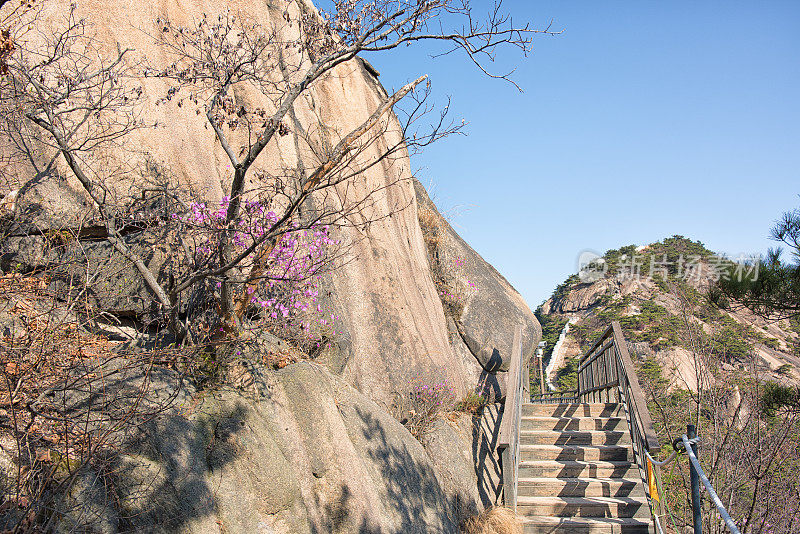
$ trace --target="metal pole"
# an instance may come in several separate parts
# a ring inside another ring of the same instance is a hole
[[[681,437],[683,444],[692,465],[697,471],[700,480],[706,488],[709,496],[729,530],[733,534],[740,534],[740,531],[725,508],[721,500],[713,488],[709,480],[705,475],[697,457],[693,451],[693,444],[689,442],[689,438],[685,435]]]
[[[540,342],[537,349],[536,355],[538,360],[540,381],[540,391],[542,395],[546,392],[545,383],[543,357],[543,351],[545,346],[545,342]]]
[[[702,521],[701,510],[700,487],[700,480],[695,466],[690,461],[690,478],[693,516],[694,534],[702,534]],[[696,427],[691,424],[687,426],[687,436],[690,441],[696,437]],[[699,458],[699,453],[697,444],[692,444],[691,448],[694,454]]]
[[[545,392],[544,368],[543,363],[543,359],[541,355],[539,355],[538,358],[539,369],[540,381],[540,390],[543,395]]]

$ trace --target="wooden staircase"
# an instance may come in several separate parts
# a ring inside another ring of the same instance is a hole
[[[633,462],[633,453],[626,415],[616,403],[553,404],[527,404],[522,404],[520,424],[517,504],[517,513],[524,517],[524,533],[613,533],[636,534],[653,532],[651,514],[638,466]]]

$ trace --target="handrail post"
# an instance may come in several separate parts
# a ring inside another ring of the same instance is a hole
[[[503,484],[503,499],[505,505],[516,511],[519,450],[519,437],[523,388],[521,340],[522,336],[522,324],[515,328],[511,354],[511,359],[507,376],[507,386],[502,418],[500,422],[500,430],[497,448],[500,449]]]
[[[696,453],[697,438],[691,439],[685,434],[681,439],[683,447],[689,458],[693,476],[695,473],[699,480],[705,486],[708,495],[728,529],[733,534],[742,534],[731,517],[703,470]],[[694,433],[695,428],[691,425],[687,427],[687,433]],[[700,516],[696,515],[695,520],[700,521]],[[697,523],[695,523],[695,529],[699,528]],[[698,510],[697,514],[701,513]]]
[[[690,462],[690,476],[691,494],[693,514],[693,520],[694,534],[702,534],[702,523],[699,475],[694,465]],[[687,427],[687,437],[691,440],[697,437],[695,425],[688,424]],[[692,443],[691,448],[695,455],[699,458],[698,446]]]
[[[525,359],[523,363],[521,375],[522,383],[522,392],[523,394],[522,399],[530,399],[531,395],[530,378],[530,359]]]

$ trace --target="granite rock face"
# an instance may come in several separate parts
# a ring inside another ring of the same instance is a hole
[[[546,315],[552,313],[568,314],[586,310],[600,302],[605,295],[612,294],[618,291],[618,282],[614,280],[605,278],[593,283],[579,284],[566,294],[556,299],[550,298],[541,305],[541,312]]]
[[[369,201],[353,216],[375,221],[364,231],[345,226],[336,236],[346,249],[343,265],[331,274],[327,298],[340,321],[336,329],[344,333],[335,368],[360,390],[385,406],[412,378],[430,382],[446,379],[459,390],[467,387],[464,368],[449,346],[445,318],[428,271],[426,254],[416,216],[415,198],[407,152],[402,148],[391,157],[377,162],[322,200],[335,209],[368,197]],[[155,126],[134,131],[114,151],[88,155],[104,161],[102,168],[134,169],[121,180],[124,185],[157,167],[175,178],[192,195],[214,203],[224,196],[233,176],[226,155],[205,120],[188,101],[161,101],[169,89],[162,79],[143,77],[140,119]],[[150,69],[165,68],[175,59],[151,37],[160,29],[155,20],[169,18],[173,25],[191,25],[205,16],[210,20],[227,11],[275,28],[286,42],[298,37],[301,10],[315,9],[307,2],[233,0],[222,4],[212,0],[169,0],[165,2],[89,0],[77,3],[76,18],[85,17],[102,53],[111,55],[126,48],[132,66],[144,60]],[[289,134],[277,137],[257,160],[248,175],[250,181],[261,172],[277,176],[292,170],[314,169],[320,162],[320,147],[332,146],[365,121],[388,95],[371,70],[358,58],[338,66],[330,75],[316,82],[289,112]],[[38,153],[40,161],[22,162],[3,170],[18,187],[14,232],[27,239],[31,228],[42,230],[54,226],[74,229],[80,220],[93,220],[96,215],[60,158],[48,169],[50,151],[44,146]],[[382,151],[401,142],[400,125],[392,114],[379,139],[360,154],[364,161],[376,160]],[[108,311],[125,315],[142,312],[141,285],[133,284],[113,302],[107,301]],[[44,5],[36,27],[43,32],[64,24],[70,3],[49,2]],[[236,105],[271,110],[272,102],[255,89],[244,87],[233,94]],[[33,252],[36,244],[25,243],[17,248]],[[0,152],[9,140],[0,139]]]
[[[417,204],[431,204],[420,185],[412,180],[407,153],[402,149],[390,158],[379,160],[323,200],[335,208],[349,208],[348,203],[370,197],[356,216],[373,221],[366,229],[342,228],[337,236],[346,250],[343,265],[329,276],[327,300],[340,321],[336,328],[344,334],[333,368],[364,393],[385,406],[412,380],[433,382],[445,379],[460,392],[473,387],[470,371],[451,346],[445,317],[430,272],[426,248],[419,223]],[[156,126],[136,130],[113,150],[84,156],[103,161],[104,168],[134,169],[133,173],[166,172],[193,195],[213,203],[223,197],[233,175],[223,150],[201,113],[182,99],[162,100],[168,88],[160,78],[144,77],[137,81],[142,87],[141,121]],[[171,0],[164,2],[90,0],[78,3],[75,17],[85,17],[101,53],[111,55],[128,48],[132,66],[145,61],[149,69],[165,68],[175,59],[151,37],[160,28],[156,21],[169,18],[173,25],[190,25],[205,16],[211,21],[226,9],[275,28],[286,41],[296,37],[301,10],[315,9],[307,2],[250,2],[235,0],[222,5],[211,0]],[[315,83],[290,111],[291,126],[287,135],[277,137],[257,160],[247,179],[252,180],[260,173],[299,172],[319,165],[319,146],[332,146],[362,123],[388,95],[371,70],[358,58],[338,66],[331,74]],[[446,224],[444,256],[464,259],[464,272],[475,287],[455,323],[460,336],[486,373],[507,369],[513,324],[524,324],[524,355],[530,355],[540,334],[537,322],[520,295]],[[35,252],[42,246],[30,230],[48,231],[52,228],[76,228],[80,221],[91,221],[91,228],[79,228],[84,237],[103,238],[95,210],[60,159],[49,165],[52,150],[42,147],[36,159],[8,166],[3,172],[19,185],[15,200],[16,212],[12,234],[24,242],[4,254],[6,267],[19,261],[14,252],[34,253],[33,262],[46,260]],[[101,299],[106,311],[127,315],[146,312],[147,289],[141,284],[123,284],[118,299]],[[377,159],[383,149],[401,143],[400,125],[392,115],[378,141],[364,149],[363,160]],[[44,5],[36,26],[43,31],[63,25],[70,4],[51,2]],[[273,103],[252,87],[234,93],[235,104],[270,110]],[[143,176],[124,176],[116,179],[127,187]],[[0,138],[0,152],[9,146],[9,140]],[[127,189],[118,196],[133,194]]]
[[[468,245],[439,213],[420,182],[415,181],[415,189],[420,210],[427,210],[424,220],[431,221],[427,225],[439,227],[429,231],[438,232],[433,248],[429,246],[429,256],[434,268],[443,271],[441,275],[446,285],[458,287],[461,282],[461,305],[452,307],[451,316],[460,340],[454,340],[453,344],[458,345],[462,342],[473,356],[480,367],[479,377],[492,390],[497,380],[498,373],[508,371],[515,325],[523,325],[522,350],[523,358],[531,358],[541,336],[541,327],[522,297],[501,274]]]
[[[67,532],[77,524],[88,530],[112,533],[127,532],[241,533],[272,532],[281,534],[342,532],[431,533],[457,533],[457,509],[477,509],[472,495],[458,496],[459,483],[446,485],[420,443],[406,429],[379,406],[321,366],[304,361],[275,372],[243,362],[239,374],[246,377],[244,387],[203,393],[187,388],[181,391],[172,411],[142,426],[111,470],[112,484],[87,469],[74,485],[63,504],[63,517],[57,530]],[[174,383],[166,381],[155,387],[174,392]]]
[[[499,418],[496,404],[479,417],[437,422],[425,449],[385,409],[413,383],[449,383],[458,397],[475,388],[488,389],[497,400],[503,396],[514,325],[524,324],[523,356],[530,357],[541,333],[534,315],[511,285],[444,223],[443,263],[460,261],[457,277],[473,283],[455,315],[440,299],[419,217],[419,209],[436,210],[412,174],[405,149],[381,160],[382,149],[402,142],[399,123],[392,115],[378,141],[360,154],[366,161],[379,160],[323,200],[336,209],[369,195],[358,216],[373,222],[365,228],[342,227],[336,236],[345,251],[341,267],[326,275],[324,302],[338,317],[336,345],[315,363],[296,363],[274,373],[250,364],[241,366],[244,388],[200,393],[187,387],[178,409],[143,426],[137,444],[120,457],[113,496],[97,474],[87,471],[68,498],[92,517],[71,517],[65,509],[62,531],[69,530],[70,520],[103,532],[456,532],[459,510],[476,510],[497,500],[499,469],[493,450]],[[106,241],[95,210],[59,158],[50,168],[51,150],[37,146],[37,159],[3,169],[17,184],[11,215],[3,211],[2,269],[22,271],[61,264],[63,278],[83,279],[86,273],[97,274],[95,304],[106,313],[148,321],[155,301],[133,268]],[[153,161],[195,197],[217,203],[226,193],[233,175],[224,152],[202,114],[175,99],[155,105],[168,91],[162,79],[143,78],[141,119],[156,126],[135,131],[123,144],[136,150],[96,154],[109,168],[148,169]],[[363,122],[388,95],[371,70],[356,57],[313,85],[294,105],[288,135],[278,137],[261,153],[249,175],[307,170],[319,164],[320,147],[331,147]],[[309,2],[184,0],[146,1],[85,0],[78,3],[76,17],[86,17],[102,54],[129,48],[132,65],[145,59],[152,68],[165,68],[173,59],[152,40],[159,18],[185,25],[229,10],[279,28],[287,42],[298,37],[297,20]],[[125,238],[164,282],[167,251],[159,248],[158,228],[126,233]],[[35,34],[63,25],[70,3],[44,2]],[[234,93],[235,103],[269,110],[271,103],[256,90],[244,90]],[[71,234],[54,243],[53,239],[65,228]],[[0,139],[0,153],[9,140]]]

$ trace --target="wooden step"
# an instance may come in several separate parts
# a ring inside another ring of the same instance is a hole
[[[591,461],[629,461],[629,447],[625,445],[562,445],[540,444],[520,444],[520,461],[535,460],[568,460]]]
[[[605,417],[624,416],[624,412],[621,409],[621,405],[617,403],[594,403],[572,404],[538,404],[526,403],[521,406],[523,416],[574,417]]]
[[[564,478],[533,477],[529,478],[520,478],[518,482],[518,496],[548,496],[583,497],[637,497],[645,498],[644,488],[638,479],[612,478]]]
[[[575,445],[630,445],[629,431],[565,431],[525,430],[520,432],[520,444],[527,444]]]
[[[528,516],[523,519],[524,534],[607,534],[651,534],[652,530],[651,523],[642,519],[630,518],[608,518],[552,517]]]
[[[590,431],[593,430],[603,431],[620,430],[620,431],[627,430],[627,422],[624,418],[618,417],[562,417],[540,416],[523,416],[521,419],[521,430],[553,430],[557,431],[572,430]]]
[[[651,515],[638,467],[632,462],[631,441],[624,407],[618,404],[588,403],[582,404],[523,405],[520,436],[517,505],[517,510],[525,519],[525,533],[652,533]]]
[[[533,461],[522,461],[519,465],[519,478],[538,478],[542,477],[561,478],[589,477],[594,478],[625,478],[636,479],[640,477],[638,467],[626,461],[597,461],[593,462],[550,460],[537,460]]]
[[[639,499],[627,497],[599,497],[521,496],[517,500],[517,512],[521,515],[568,517],[613,518],[642,518],[646,520],[650,518],[650,511],[646,499]]]

